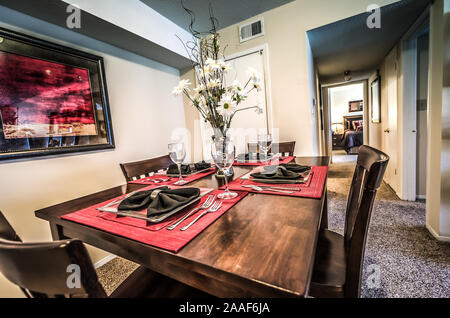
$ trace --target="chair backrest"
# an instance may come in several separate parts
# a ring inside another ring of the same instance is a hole
[[[10,281],[20,287],[27,297],[39,298],[52,297],[106,297],[106,293],[98,280],[96,272],[86,249],[80,240],[70,240],[45,243],[22,243],[17,235],[4,216],[0,212],[0,272]]]
[[[21,242],[20,238],[10,224],[0,210],[0,239],[3,239],[11,241]]]
[[[367,234],[372,210],[377,191],[381,185],[389,159],[387,155],[376,149],[366,146],[360,147],[356,166],[348,198],[347,204],[344,235],[347,258],[347,264],[345,290],[346,297],[358,298],[360,294],[360,286],[363,258]]]
[[[280,153],[284,155],[286,155],[293,156],[295,151],[295,145],[296,143],[297,142],[294,141],[290,142],[276,143],[272,144],[272,152],[276,151],[276,153]],[[249,143],[248,146],[248,152],[251,153],[259,153],[259,147],[257,143]]]
[[[123,173],[127,181],[130,181],[142,178],[143,177],[148,177],[150,173],[166,168],[173,163],[171,160],[169,155],[167,155],[160,157],[141,161],[122,164],[120,164]]]

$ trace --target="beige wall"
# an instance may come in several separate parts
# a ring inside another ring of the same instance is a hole
[[[82,50],[104,57],[111,112],[116,146],[115,150],[55,157],[4,162],[0,162],[0,208],[24,241],[42,241],[51,240],[48,223],[33,216],[35,210],[122,184],[125,181],[118,163],[138,160],[167,154],[167,144],[174,128],[185,127],[184,110],[181,97],[176,98],[171,95],[172,88],[179,82],[179,71],[169,67],[80,35],[21,14],[5,16],[4,12],[0,10],[0,21],[14,21],[14,26],[0,22],[0,26],[25,32],[49,40],[76,48],[87,47]],[[0,276],[0,297],[12,297],[21,296],[20,291]],[[90,252],[94,262],[106,256],[106,253],[90,248]]]
[[[298,0],[261,14],[264,18],[265,28],[265,35],[239,44],[238,24],[220,30],[222,45],[227,45],[226,54],[230,55],[239,52],[267,43],[269,47],[269,54],[271,93],[274,113],[274,127],[280,129],[280,141],[297,140],[296,155],[308,155],[317,154],[319,150],[317,143],[319,136],[316,132],[317,126],[316,120],[317,114],[312,102],[314,89],[310,89],[310,83],[314,83],[314,79],[309,78],[315,73],[308,68],[308,48],[306,32],[311,29],[367,11],[368,4],[376,3],[380,5],[390,4],[397,1],[384,1],[364,0],[356,2],[352,0],[324,0],[318,1]],[[256,18],[252,17],[248,22]]]
[[[430,59],[429,78],[428,113],[428,133],[427,178],[427,218],[426,216],[427,226],[434,235],[440,235],[440,222],[441,182],[441,160],[442,138],[442,99],[443,77],[443,63],[444,59],[443,54],[444,51],[443,46],[444,41],[443,30],[444,21],[443,18],[443,0],[438,0],[431,6],[430,17],[430,46],[429,55]]]

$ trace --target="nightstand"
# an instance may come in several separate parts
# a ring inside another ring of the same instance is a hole
[[[341,145],[342,141],[341,139],[343,135],[344,134],[334,134],[333,132],[332,137],[332,149],[335,150],[339,150],[344,149]]]

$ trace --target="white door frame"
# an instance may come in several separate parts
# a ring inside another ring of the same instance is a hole
[[[356,80],[347,82],[343,82],[331,84],[326,84],[321,86],[321,92],[323,97],[322,101],[323,105],[323,117],[325,141],[326,145],[324,146],[326,153],[323,155],[330,157],[332,163],[332,138],[331,119],[330,98],[329,89],[332,88],[350,85],[359,84],[363,84],[364,107],[363,111],[364,131],[364,144],[368,144],[369,138],[369,119],[370,121],[368,110],[369,110],[368,89],[368,79],[363,79],[361,80]],[[320,125],[318,128],[321,129]]]
[[[263,59],[264,77],[266,104],[266,108],[267,112],[266,116],[267,120],[267,127],[269,131],[274,128],[273,115],[273,108],[271,90],[271,78],[270,74],[269,51],[269,45],[267,43],[242,51],[232,54],[226,56],[224,60],[229,60],[234,59],[255,53],[262,52]]]
[[[416,201],[417,191],[416,185],[417,167],[416,152],[417,154],[417,60],[417,39],[423,32],[429,22],[429,10],[426,10],[407,33],[402,40],[402,57],[403,91],[403,100],[401,122],[401,135],[402,157],[401,161],[402,173],[401,199],[409,201]]]

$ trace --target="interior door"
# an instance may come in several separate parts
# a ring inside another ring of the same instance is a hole
[[[388,184],[399,194],[398,165],[397,150],[398,144],[398,137],[397,127],[398,123],[397,104],[397,97],[398,93],[397,86],[397,57],[396,50],[393,50],[387,57],[385,66],[386,68],[386,81],[387,107],[387,117],[383,125],[384,129],[385,151],[390,157],[390,161],[386,171],[386,175],[385,178]]]
[[[259,50],[252,53],[239,56],[228,59],[227,62],[231,64],[231,69],[226,75],[225,79],[228,86],[235,80],[239,80],[244,86],[248,80],[247,71],[250,66],[261,74],[261,91],[259,92],[255,89],[250,92],[247,99],[243,102],[239,104],[239,108],[243,108],[255,106],[260,103],[263,109],[263,114],[259,115],[252,110],[248,110],[237,113],[233,119],[231,127],[233,139],[236,146],[236,153],[245,153],[247,149],[247,142],[257,142],[257,133],[268,131],[268,116],[266,96],[265,70],[264,66],[264,50]]]

